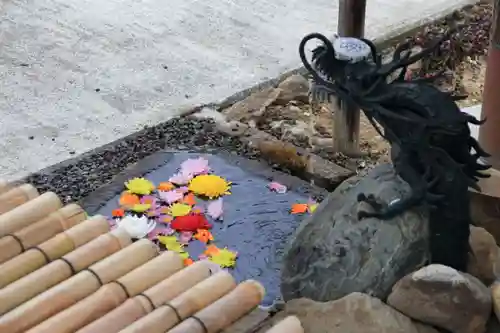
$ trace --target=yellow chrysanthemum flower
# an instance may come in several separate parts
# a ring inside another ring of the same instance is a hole
[[[144,178],[134,178],[125,183],[125,186],[131,194],[132,193],[140,195],[147,195],[151,193],[151,192],[155,190],[155,188],[154,184],[150,181]]]
[[[235,266],[237,257],[237,253],[231,251],[226,248],[222,249],[221,249],[216,253],[211,256],[210,256],[209,260],[219,265],[220,267],[225,268],[231,268]]]
[[[191,180],[189,186],[189,190],[196,195],[203,196],[207,197],[211,199],[219,197],[223,195],[230,195],[231,182],[227,182],[224,178],[216,175],[199,175]]]
[[[151,208],[151,204],[136,204],[131,207],[130,210],[137,213],[142,213],[146,211]]]
[[[175,203],[171,205],[169,209],[169,215],[171,215],[173,217],[183,216],[187,215],[191,212],[192,206],[191,206],[187,204]]]

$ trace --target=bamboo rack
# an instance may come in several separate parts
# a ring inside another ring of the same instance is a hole
[[[16,187],[0,180],[0,333],[94,333],[167,332],[200,333],[231,332],[230,326],[257,308],[263,299],[264,289],[258,282],[250,280],[238,284],[229,272],[218,269],[214,271],[214,264],[207,261],[200,261],[186,267],[182,258],[175,252],[161,252],[153,242],[143,239],[132,243],[131,237],[122,229],[109,230],[109,224],[103,216],[88,217],[78,204],[63,205],[60,199],[52,192],[40,194],[33,185],[23,184]],[[287,318],[270,332],[304,333],[296,318]]]

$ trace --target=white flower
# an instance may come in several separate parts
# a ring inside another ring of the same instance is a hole
[[[146,237],[156,226],[156,222],[149,219],[145,216],[139,217],[131,215],[126,215],[121,219],[117,221],[117,227],[122,228],[133,238],[137,239]]]

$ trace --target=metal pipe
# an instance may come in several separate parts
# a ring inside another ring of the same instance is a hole
[[[494,12],[492,26],[490,34],[491,38],[488,54],[483,94],[483,99],[481,115],[482,119],[486,118],[487,120],[484,125],[480,126],[479,133],[479,141],[482,146],[492,156],[486,160],[496,169],[500,170],[500,80],[500,0],[495,0],[494,7]]]
[[[334,118],[334,147],[335,151],[343,153],[350,156],[354,156],[359,155],[359,141],[360,119],[360,111],[355,106],[336,100],[332,106],[335,111]],[[340,37],[363,37],[365,26],[366,0],[340,0],[339,4],[338,33]]]

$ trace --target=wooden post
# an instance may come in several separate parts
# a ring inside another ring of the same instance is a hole
[[[335,151],[343,153],[347,155],[354,156],[359,155],[359,144],[360,114],[359,109],[352,105],[336,100],[332,106],[332,109],[335,110],[334,119],[334,147]],[[364,37],[364,30],[366,6],[366,0],[340,0],[339,4],[338,33],[340,37]]]
[[[487,64],[483,94],[483,100],[481,118],[487,120],[485,124],[479,127],[479,141],[482,146],[492,156],[486,160],[490,164],[497,170],[500,170],[500,94],[498,93],[500,89],[500,0],[495,0],[494,5],[494,11],[492,28],[490,33],[491,39],[487,60]]]

